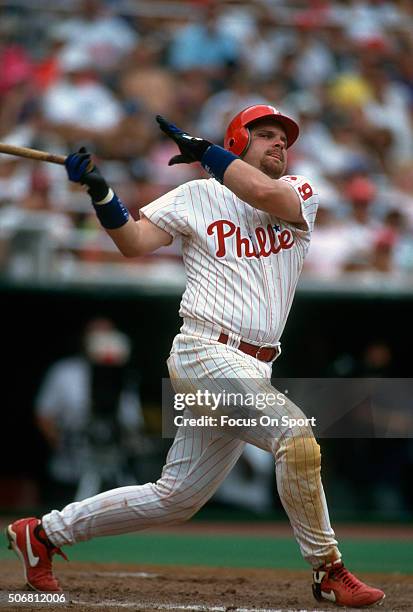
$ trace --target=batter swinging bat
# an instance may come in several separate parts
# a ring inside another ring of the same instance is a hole
[[[0,143],[0,153],[3,153],[16,156],[23,157],[35,160],[49,162],[64,165],[65,156],[61,155],[53,154],[47,152],[25,147],[16,146],[4,143]]]

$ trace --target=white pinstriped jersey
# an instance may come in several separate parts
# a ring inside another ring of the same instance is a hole
[[[308,250],[318,204],[318,196],[309,180],[302,176],[284,176],[281,180],[287,181],[299,196],[305,225],[299,227],[253,207],[241,200],[227,188],[214,179],[200,179],[183,184],[141,209],[142,213],[152,222],[175,237],[181,234],[183,257],[187,278],[187,285],[180,305],[180,315],[186,320],[190,320],[192,329],[196,326],[199,335],[213,326],[257,345],[278,343],[285,325],[305,256]]]

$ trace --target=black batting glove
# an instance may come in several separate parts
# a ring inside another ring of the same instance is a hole
[[[71,153],[65,160],[65,165],[69,180],[73,182],[79,183],[88,187],[88,192],[93,201],[99,202],[107,196],[109,191],[109,187],[105,180],[100,173],[99,169],[94,164],[91,154],[87,151],[85,147],[81,147],[77,153]]]
[[[168,165],[172,165],[182,163],[191,163],[201,161],[205,153],[212,145],[212,143],[202,138],[193,137],[165,119],[161,116],[157,114],[156,118],[161,130],[177,144],[181,154],[173,157],[169,160]]]

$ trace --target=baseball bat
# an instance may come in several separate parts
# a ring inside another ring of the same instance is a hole
[[[61,155],[53,154],[47,152],[25,147],[16,146],[4,143],[0,143],[0,153],[22,157],[23,157],[35,160],[48,162],[63,165],[65,160],[65,156]]]

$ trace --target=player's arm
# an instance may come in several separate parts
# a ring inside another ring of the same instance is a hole
[[[277,217],[291,223],[303,224],[305,221],[302,214],[300,200],[297,194],[286,181],[282,180],[272,179],[258,169],[237,158],[226,168],[223,183],[237,196],[245,202],[256,208],[272,214]]]
[[[65,165],[70,180],[87,186],[97,216],[101,224],[123,255],[127,257],[134,257],[152,252],[161,247],[169,245],[173,238],[169,233],[155,225],[145,217],[138,221],[134,221],[126,208],[118,197],[108,185],[98,169],[92,162],[90,154],[84,148],[77,153],[73,153],[66,158]]]
[[[115,229],[105,229],[121,253],[126,257],[135,257],[152,252],[163,246],[167,246],[172,243],[173,238],[169,233],[157,226],[145,217],[135,222],[130,216],[128,220],[122,227]]]
[[[241,199],[256,208],[270,213],[288,222],[300,224],[305,223],[301,210],[300,200],[297,194],[288,183],[282,180],[271,179],[258,169],[246,163],[233,153],[202,138],[195,138],[168,122],[163,118],[157,115],[157,120],[163,132],[175,141],[180,150],[180,154],[175,156],[169,161],[169,165],[180,163],[191,163],[195,161],[200,161],[203,167],[215,178],[226,186]]]

